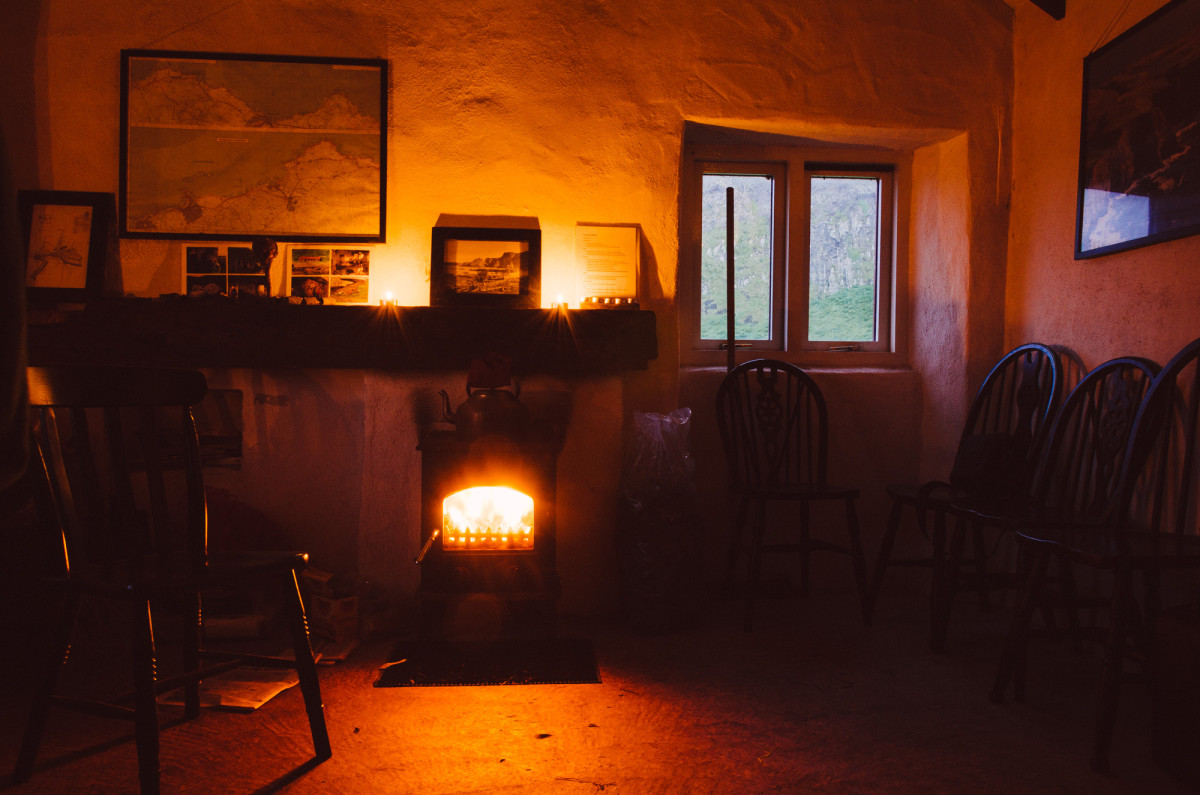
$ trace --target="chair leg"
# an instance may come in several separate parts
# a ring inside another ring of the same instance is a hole
[[[990,596],[991,588],[989,580],[990,573],[985,539],[982,525],[978,522],[971,521],[972,549],[974,556],[974,566],[980,609],[985,612],[990,611]]]
[[[1041,599],[1040,595],[1050,557],[1041,553],[1035,553],[1032,560],[1022,553],[1024,571],[1016,607],[1005,642],[989,697],[993,703],[1004,703],[1009,683],[1015,681],[1014,698],[1019,701],[1024,699],[1025,660],[1029,633],[1034,612]]]
[[[864,625],[870,625],[870,614],[867,577],[865,558],[861,541],[861,535],[854,498],[850,497],[846,499],[846,515],[847,527],[850,538],[850,549],[851,559]]]
[[[739,499],[731,535],[727,556],[726,576],[725,583],[727,589],[731,587],[738,561],[741,555],[742,540],[749,502],[747,497],[743,496]]]
[[[942,601],[947,598],[944,593],[946,587],[947,553],[946,517],[943,511],[935,512],[933,531],[931,535],[932,549],[932,572],[930,592],[930,622],[931,630],[935,630],[942,620]],[[931,650],[942,651],[942,645],[935,631],[931,631]]]
[[[811,533],[811,514],[810,505],[807,500],[800,500],[799,508],[800,546],[799,550],[800,560],[800,595],[807,597],[810,593]]]
[[[878,552],[864,611],[864,623],[869,626],[873,619],[873,615],[889,563],[896,533],[901,520],[903,505],[900,500],[893,500],[886,529]]]
[[[1060,558],[1058,579],[1061,584],[1060,588],[1063,598],[1067,627],[1071,636],[1072,648],[1079,653],[1083,650],[1083,631],[1080,616],[1081,607],[1078,587],[1074,575],[1074,571],[1070,562],[1064,558]]]
[[[68,595],[60,606],[54,625],[54,633],[45,650],[44,662],[39,673],[39,679],[27,720],[13,776],[15,783],[27,781],[32,773],[43,735],[50,705],[62,669],[70,655],[71,639],[79,605],[79,598],[75,595]]]
[[[949,552],[941,567],[940,584],[937,590],[937,602],[933,610],[934,621],[931,631],[931,648],[935,651],[944,651],[950,618],[956,596],[959,590],[959,576],[969,525],[968,520],[961,516],[956,519],[953,531],[949,539]]]
[[[324,713],[319,681],[310,643],[305,612],[294,570],[286,575],[285,590],[286,606],[300,686],[304,700],[314,747],[315,758],[322,760],[330,758],[332,753]]]
[[[755,502],[753,522],[751,529],[752,541],[748,565],[747,586],[748,592],[744,620],[744,632],[752,631],[760,578],[763,538],[765,530],[765,501],[760,499]]]
[[[1051,559],[1049,555],[1041,555],[1042,564],[1040,568],[1036,569],[1028,615],[1024,623],[1013,676],[1013,699],[1021,703],[1025,700],[1028,665],[1028,645],[1032,630],[1032,616],[1038,606],[1046,603],[1047,599],[1046,593],[1049,580],[1049,570]]]
[[[1105,650],[1097,709],[1093,753],[1091,765],[1095,771],[1105,773],[1109,771],[1109,749],[1117,712],[1122,673],[1123,652],[1126,634],[1127,611],[1132,610],[1132,572],[1123,567],[1114,571],[1114,579],[1109,632]]]
[[[156,655],[149,602],[134,602],[131,611],[131,621],[134,691],[134,719],[140,783],[142,795],[157,795],[160,791],[160,746],[158,712],[155,689],[156,667]]]
[[[191,596],[189,606],[184,617],[185,623],[182,636],[184,671],[194,671],[199,668],[202,630],[202,604],[200,592]],[[189,720],[198,717],[200,710],[200,680],[191,680],[184,687],[184,716]]]

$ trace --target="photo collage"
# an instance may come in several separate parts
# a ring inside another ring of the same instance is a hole
[[[184,246],[184,264],[185,294],[195,297],[211,295],[268,297],[271,292],[269,265],[261,262],[249,245],[195,246]]]
[[[367,247],[321,247],[309,245],[294,245],[287,249],[287,287],[289,299],[295,302],[350,305],[368,304],[371,249]]]
[[[224,296],[232,298],[286,296],[292,303],[366,305],[368,301],[371,248],[361,246],[321,246],[310,244],[288,246],[283,262],[263,263],[249,245],[231,244],[227,245],[184,245],[184,292],[191,297]],[[272,286],[272,266],[275,270],[274,290]]]

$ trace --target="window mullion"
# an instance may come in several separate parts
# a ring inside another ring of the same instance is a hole
[[[811,199],[808,182],[802,162],[790,170],[789,181],[788,237],[787,283],[788,287],[788,311],[786,329],[786,346],[788,350],[802,350],[806,342],[809,318],[808,293],[809,221]]]

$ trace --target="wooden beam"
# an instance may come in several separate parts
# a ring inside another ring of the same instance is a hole
[[[1065,15],[1066,0],[1031,0],[1037,6],[1057,20],[1063,19]]]
[[[34,364],[90,364],[202,367],[434,370],[467,369],[473,360],[493,351],[511,357],[514,373],[593,373],[645,369],[657,355],[655,312],[642,310],[572,310],[432,307],[310,306],[271,301],[200,300],[180,297],[170,300],[136,299],[97,300],[48,324],[31,323],[28,329],[29,361]]]

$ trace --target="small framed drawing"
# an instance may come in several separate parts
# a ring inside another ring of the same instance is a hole
[[[289,246],[287,250],[287,262],[286,289],[289,300],[295,303],[362,305],[368,302],[370,273],[373,248],[368,246],[324,246],[306,244]]]
[[[430,305],[520,308],[538,308],[541,300],[541,229],[442,227],[433,227],[432,234],[430,284]]]
[[[270,257],[260,256],[251,246],[237,245],[188,245],[183,248],[185,294],[191,297],[204,297],[220,295],[236,298],[250,297],[267,299],[271,294]]]
[[[82,301],[97,297],[103,288],[109,228],[113,220],[115,205],[111,194],[67,191],[41,191],[25,190],[18,193],[18,203],[26,245],[25,283],[29,300],[50,302],[61,301]]]

